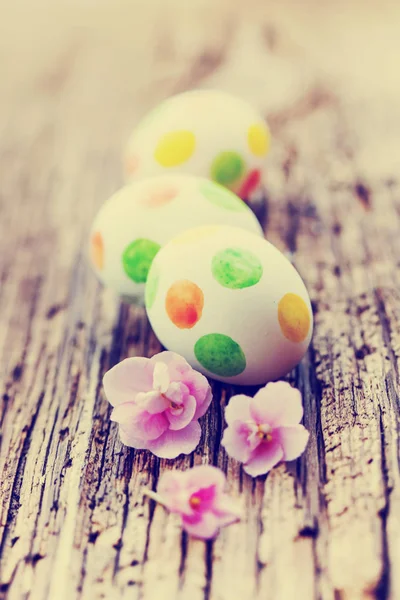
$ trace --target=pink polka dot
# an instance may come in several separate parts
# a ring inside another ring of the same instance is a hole
[[[242,199],[248,199],[251,194],[258,188],[261,182],[261,174],[259,170],[253,170],[248,174],[239,191],[238,194]]]
[[[179,189],[175,186],[169,185],[163,185],[154,188],[150,190],[141,198],[140,202],[144,205],[149,208],[158,208],[167,204],[173,200],[177,195],[179,193]]]

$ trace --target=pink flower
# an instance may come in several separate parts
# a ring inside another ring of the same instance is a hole
[[[240,512],[238,508],[225,492],[226,480],[224,473],[219,469],[212,466],[203,465],[194,467],[183,472],[177,471],[170,471],[163,474],[158,485],[157,494],[146,492],[149,496],[160,502],[172,512],[180,515],[183,529],[197,538],[208,539],[215,537],[220,528],[232,524],[240,519]]]
[[[120,425],[120,437],[123,444],[139,449],[146,449],[163,458],[174,458],[182,453],[187,454],[193,451],[199,443],[201,430],[198,420],[208,410],[212,397],[211,388],[206,378],[191,367],[184,358],[172,352],[162,352],[150,358],[137,357],[125,359],[106,373],[103,380],[106,397],[114,408],[110,418]]]
[[[222,443],[229,455],[244,464],[244,470],[253,477],[266,473],[282,460],[289,461],[299,457],[305,449],[310,433],[299,423],[303,415],[303,410],[300,392],[285,382],[281,381],[268,384],[257,393],[253,398],[243,395],[233,396],[225,410],[225,419],[228,425],[224,432]]]

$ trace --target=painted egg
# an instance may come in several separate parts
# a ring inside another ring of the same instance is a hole
[[[113,195],[102,207],[96,217],[91,229],[89,254],[91,263],[96,273],[103,283],[111,288],[119,295],[131,300],[144,298],[144,286],[151,263],[161,246],[182,231],[199,225],[216,224],[228,224],[244,228],[262,237],[263,232],[254,214],[242,200],[225,188],[208,180],[186,175],[165,175],[139,181],[126,186]]]
[[[192,229],[173,239],[158,253],[151,267],[146,287],[146,308],[154,332],[165,347],[182,355],[195,368],[214,379],[240,385],[255,385],[278,379],[290,371],[303,357],[311,340],[313,319],[308,292],[298,272],[282,253],[266,240],[249,232],[231,226],[211,226]]]
[[[261,184],[261,173],[270,144],[270,134],[267,125],[262,117],[253,107],[243,100],[224,92],[212,90],[193,90],[172,97],[164,101],[141,121],[129,139],[125,155],[125,171],[127,179],[170,172],[182,172],[208,178],[226,187],[244,199],[248,199],[259,191]]]

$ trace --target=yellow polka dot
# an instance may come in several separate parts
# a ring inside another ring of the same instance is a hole
[[[278,318],[281,329],[284,336],[291,341],[297,343],[304,341],[308,334],[310,327],[310,312],[308,306],[302,298],[296,294],[292,293],[286,293],[281,299],[278,304]]]
[[[251,152],[255,155],[260,157],[265,156],[268,152],[270,144],[270,136],[269,131],[267,127],[264,123],[258,123],[250,126],[248,130],[248,142]]]
[[[167,167],[173,167],[181,164],[187,161],[192,155],[195,149],[195,136],[191,131],[183,130],[175,131],[165,134],[159,141],[155,150],[154,156],[156,161],[162,166]]]
[[[221,226],[215,225],[209,225],[187,230],[177,236],[171,240],[170,244],[186,244],[196,242],[204,238],[208,237],[217,233]]]

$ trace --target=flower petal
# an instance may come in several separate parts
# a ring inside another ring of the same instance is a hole
[[[186,472],[176,471],[166,471],[161,477],[157,487],[157,491],[162,498],[167,508],[172,512],[190,515],[194,514],[192,509],[189,504],[190,493],[186,488],[187,470]]]
[[[250,431],[248,426],[240,421],[236,421],[231,425],[225,429],[221,443],[229,456],[241,462],[245,462],[248,461],[252,453],[252,449],[248,438]]]
[[[141,418],[138,424],[138,428],[142,433],[142,438],[149,440],[154,440],[159,438],[168,428],[168,422],[163,413],[159,413],[154,415],[148,414],[150,413],[145,413]]]
[[[197,401],[197,407],[196,412],[194,418],[196,419],[200,418],[205,415],[211,403],[213,397],[212,390],[207,380],[206,379],[207,385],[207,389],[203,388],[199,392],[199,387],[197,387],[195,391],[189,386],[190,391],[192,396],[193,394]],[[205,391],[203,400],[199,400],[202,396],[204,391]]]
[[[148,442],[148,448],[152,453],[161,458],[171,459],[176,457],[181,454],[189,454],[196,448],[200,440],[201,434],[201,427],[197,421],[192,421],[188,426],[177,431],[167,430],[158,438]]]
[[[269,471],[283,459],[283,451],[281,446],[277,440],[273,440],[268,443],[260,444],[249,459],[244,466],[244,471],[253,477],[267,473]]]
[[[129,429],[125,429],[124,426],[120,425],[119,429],[120,441],[125,445],[137,449],[142,449],[147,450],[147,440],[140,439],[134,436]]]
[[[137,407],[132,403],[124,403],[115,408],[111,413],[110,420],[119,423],[119,433],[121,442],[126,445],[138,449],[147,449],[147,441],[137,432],[136,428],[131,428],[131,422],[136,419],[138,412]]]
[[[138,414],[143,411],[132,402],[127,402],[117,406],[117,407],[113,409],[110,416],[110,420],[122,424],[130,423],[132,421],[136,420]]]
[[[167,399],[161,395],[159,391],[150,391],[150,392],[138,394],[136,398],[136,403],[141,409],[146,411],[151,414],[155,414],[163,412],[169,407],[169,403]]]
[[[170,351],[165,351],[153,356],[149,361],[156,362],[161,361],[167,365],[169,372],[170,381],[181,382],[187,386],[189,394],[196,398],[197,408],[195,415],[196,420],[205,414],[212,400],[212,394],[210,385],[206,377],[192,368],[186,360],[180,355]]]
[[[159,437],[168,427],[168,422],[163,413],[155,414],[151,414],[141,409],[132,403],[125,403],[117,406],[112,412],[110,419],[119,423],[123,426],[126,435],[139,439],[149,440],[153,440]]]
[[[200,520],[196,514],[195,518],[183,516],[182,521],[183,529],[193,536],[202,539],[211,539],[215,537],[219,530],[220,524],[218,517],[211,512],[200,513],[202,514]]]
[[[203,487],[201,487],[190,495],[189,501],[194,497],[199,501],[199,505],[195,508],[195,512],[206,512],[212,510],[216,501],[217,496],[218,492],[216,486],[213,484]]]
[[[215,486],[218,492],[222,492],[226,484],[226,478],[223,472],[218,468],[211,465],[199,465],[190,469],[185,472],[186,478],[185,484],[192,494],[199,489],[208,487],[212,485]]]
[[[236,421],[246,421],[253,420],[250,411],[250,404],[251,398],[245,395],[241,394],[240,395],[236,395],[231,398],[228,405],[225,409],[224,415],[226,423],[229,425]]]
[[[218,468],[208,465],[199,465],[184,471],[168,471],[161,476],[157,491],[163,499],[167,507],[174,512],[193,516],[197,513],[189,504],[191,498],[194,494],[203,500],[202,507],[204,509],[204,501],[208,501],[212,496],[213,502],[217,507],[221,505],[222,512],[225,507],[225,498],[230,499],[223,493],[226,483],[226,479],[224,473]]]
[[[179,404],[185,403],[190,395],[189,391],[187,387],[184,383],[180,382],[172,382],[168,387],[166,395],[170,401],[174,403]]]
[[[162,496],[172,495],[184,489],[184,483],[183,481],[185,472],[174,470],[176,471],[167,471],[162,474],[159,480],[157,488],[157,492]]]
[[[237,502],[231,498],[226,494],[222,494],[213,510],[214,514],[216,514],[219,518],[221,526],[225,526],[240,520],[242,516],[242,512]]]
[[[138,357],[134,357],[125,359],[106,372],[103,378],[103,385],[107,399],[113,407],[122,403],[134,401],[136,396],[139,392],[145,392],[152,389],[152,378],[153,366],[148,358]]]
[[[194,418],[195,413],[196,409],[196,402],[193,396],[189,396],[184,404],[181,405],[182,412],[178,412],[178,410],[170,409],[166,411],[165,415],[169,422],[169,428],[172,430],[180,430],[187,426]]]
[[[164,362],[159,361],[155,361],[153,376],[153,389],[158,391],[161,393],[165,393],[167,390],[170,383],[170,377],[168,367]]]
[[[153,356],[150,360],[153,363],[161,362],[165,364],[168,368],[170,376],[170,381],[176,380],[175,373],[180,373],[182,369],[184,370],[188,368],[192,369],[188,362],[184,358],[178,354],[174,352],[170,351],[163,351]]]
[[[191,395],[196,398],[197,407],[194,419],[202,417],[207,411],[212,400],[212,392],[210,384],[205,376],[191,368],[183,372],[180,376],[180,380],[185,383]]]
[[[305,450],[309,437],[309,433],[303,425],[293,425],[295,426],[282,427],[275,431],[275,434],[281,445],[284,453],[284,460],[289,461],[298,458]]]
[[[242,514],[238,512],[236,513],[225,513],[221,515],[218,516],[219,522],[219,527],[221,528],[236,523],[240,521],[242,517]]]
[[[250,412],[253,418],[258,424],[265,423],[275,427],[298,424],[302,418],[303,410],[300,391],[292,387],[286,382],[281,381],[269,383],[257,393],[250,402]]]
[[[218,468],[207,465],[200,465],[182,472],[178,471],[166,472],[161,476],[157,491],[161,498],[160,500],[171,511],[181,515],[183,529],[193,536],[204,539],[212,539],[221,527],[231,524],[239,520],[241,516],[238,505],[224,491],[226,480],[224,473]]]

